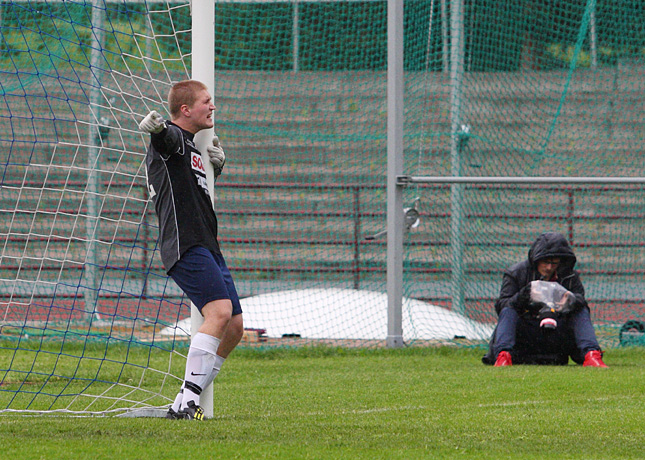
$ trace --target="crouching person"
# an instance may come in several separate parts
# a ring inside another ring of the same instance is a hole
[[[514,364],[538,364],[567,365],[570,357],[575,362],[584,366],[607,367],[602,359],[602,353],[596,337],[582,283],[578,274],[574,269],[577,259],[565,237],[558,233],[548,232],[540,235],[530,248],[527,259],[514,265],[504,272],[499,298],[494,306],[498,315],[498,323],[491,339],[489,351],[483,359],[484,363],[499,366],[508,366]],[[544,298],[555,293],[557,298]]]

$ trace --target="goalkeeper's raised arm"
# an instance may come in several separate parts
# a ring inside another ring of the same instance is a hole
[[[226,159],[225,154],[218,136],[214,135],[211,142],[207,147],[207,151],[209,159],[214,169],[214,173],[216,177],[220,175],[224,166]],[[139,125],[139,128],[142,132],[150,134],[159,134],[168,128],[165,120],[159,112],[152,110],[142,120]],[[160,150],[167,150],[160,144]],[[176,137],[173,141],[179,141]]]
[[[166,124],[164,118],[158,112],[153,110],[140,122],[139,127],[141,131],[150,134],[156,134],[160,133],[164,129],[166,129]]]
[[[194,136],[200,131],[214,127],[213,112],[216,108],[207,87],[194,79],[176,83],[169,92],[168,103],[171,119],[166,121],[158,111],[150,111],[139,124],[140,130],[151,135],[146,158],[149,191],[159,220],[159,237],[162,261],[168,273],[182,289],[204,317],[204,322],[192,339],[186,362],[185,379],[174,402],[167,412],[167,418],[202,419],[205,414],[200,406],[200,393],[213,381],[230,352],[236,347],[243,335],[242,311],[236,288],[219,246],[217,218],[213,209],[201,153],[195,145]],[[220,174],[226,160],[219,138],[215,136],[206,148],[209,161],[213,164],[216,176]]]

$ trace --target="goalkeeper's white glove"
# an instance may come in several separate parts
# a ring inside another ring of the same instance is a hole
[[[207,152],[211,163],[213,164],[215,176],[219,176],[224,166],[226,159],[226,157],[220,143],[219,139],[217,135],[215,135],[212,140],[212,145],[207,146]]]
[[[166,128],[166,124],[164,118],[158,112],[153,110],[140,122],[139,127],[141,131],[147,133],[151,134],[155,134],[159,133]]]

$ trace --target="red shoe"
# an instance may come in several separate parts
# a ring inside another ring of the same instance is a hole
[[[598,367],[607,368],[608,366],[603,362],[602,357],[602,352],[598,350],[590,350],[585,356],[583,364],[584,367]]]
[[[494,365],[495,367],[506,366],[512,366],[512,359],[511,354],[507,351],[503,351],[498,354],[496,361]]]

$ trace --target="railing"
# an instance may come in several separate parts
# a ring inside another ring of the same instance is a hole
[[[224,195],[229,191],[275,190],[291,192],[304,190],[318,192],[347,192],[352,198],[343,200],[344,208],[313,210],[286,209],[264,210],[261,203],[245,209],[230,207],[219,208],[217,214],[225,225],[227,217],[250,215],[257,217],[281,217],[292,220],[293,226],[302,217],[331,218],[346,222],[345,227],[352,229],[343,236],[322,240],[303,238],[285,240],[278,235],[267,237],[234,237],[222,231],[221,241],[226,245],[300,246],[347,247],[349,258],[343,261],[323,260],[315,265],[315,271],[323,273],[345,273],[351,275],[353,287],[360,288],[363,274],[386,273],[385,260],[365,261],[362,256],[364,248],[386,246],[385,238],[370,241],[365,238],[364,222],[371,222],[371,228],[384,228],[386,216],[384,202],[380,207],[364,197],[366,193],[384,192],[385,185],[351,184],[322,184],[268,183],[244,184],[222,182],[217,184],[218,193]],[[645,221],[645,212],[584,214],[577,211],[577,194],[624,192],[630,190],[630,186],[610,186],[606,185],[586,186],[570,185],[564,186],[538,185],[530,187],[515,184],[489,185],[469,185],[467,189],[504,190],[511,193],[529,190],[551,195],[560,194],[567,201],[563,213],[506,213],[484,212],[466,214],[465,218],[519,220],[552,220],[566,223],[567,235],[574,249],[589,248],[645,248],[645,241],[635,237],[627,242],[610,242],[598,240],[583,240],[578,238],[576,227],[583,222],[598,220],[620,220]],[[140,211],[104,209],[101,217],[114,218],[125,214],[131,216],[133,222],[141,222],[138,235],[117,235],[112,241],[128,246],[138,247],[140,261],[138,266],[145,274],[149,269],[163,270],[157,256],[155,265],[150,265],[156,243],[156,218],[152,215],[151,206],[147,206],[148,212],[142,216]],[[293,273],[311,272],[314,268],[293,263],[258,264],[250,256],[244,264],[230,266],[236,272]],[[8,243],[22,244],[39,242],[67,244],[74,241],[73,237],[53,236],[37,236],[15,231],[5,237]],[[642,267],[625,267],[625,270],[603,269],[601,263],[598,268],[588,269],[582,273],[597,275],[644,275],[645,271]],[[468,247],[511,247],[526,248],[530,241],[508,240],[463,243]],[[411,263],[405,268],[411,272],[433,274],[450,272],[449,263],[432,266],[422,263]],[[14,264],[6,263],[0,268],[11,270],[59,270],[60,266],[49,266],[36,262],[21,261]],[[409,238],[405,245],[409,247],[421,246],[440,247],[451,245],[449,240]],[[426,196],[448,190],[450,186],[445,184],[433,185],[421,184],[419,192]],[[450,214],[445,212],[420,211],[421,219],[450,219]],[[499,267],[482,268],[470,267],[467,273],[500,274]],[[58,208],[49,210],[38,209],[39,212],[79,213],[78,208]],[[143,185],[138,200],[145,200],[147,189]],[[6,184],[7,185],[36,187],[40,184]],[[68,268],[79,271],[83,266],[79,264]],[[104,183],[104,187],[116,185]],[[49,188],[56,185],[48,182]],[[75,184],[60,184],[69,187]],[[16,212],[33,213],[25,210]],[[120,268],[115,266],[102,268]]]

